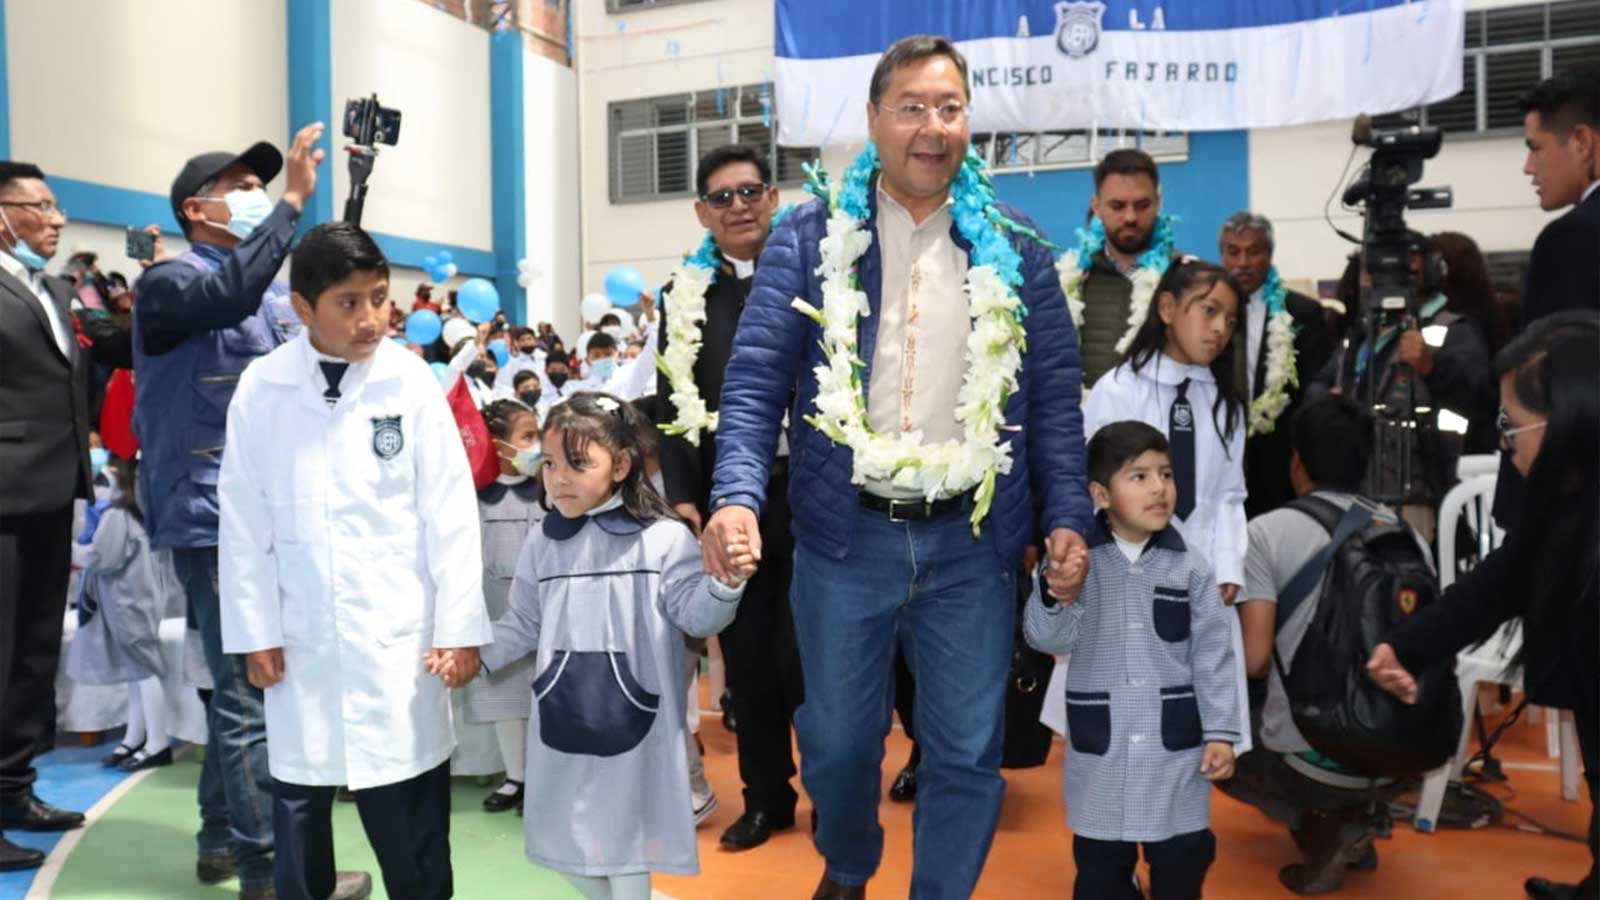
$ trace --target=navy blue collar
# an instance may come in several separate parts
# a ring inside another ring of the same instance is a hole
[[[497,480],[478,491],[478,496],[481,502],[493,504],[499,502],[509,493],[513,493],[522,500],[529,503],[537,503],[542,499],[542,493],[538,480],[534,478],[528,478],[515,484],[508,484]]]
[[[1186,550],[1186,544],[1176,526],[1170,523],[1145,543],[1141,555],[1157,547],[1181,553]],[[1106,512],[1102,510],[1097,512],[1094,519],[1085,536],[1088,547],[1092,549],[1096,547],[1114,542],[1114,536],[1110,528]]]
[[[564,541],[577,535],[589,521],[593,521],[603,530],[613,535],[624,536],[636,534],[644,530],[645,524],[623,508],[611,509],[593,516],[587,515],[572,519],[564,517],[559,511],[552,507],[543,521],[542,527],[544,535],[556,541]]]

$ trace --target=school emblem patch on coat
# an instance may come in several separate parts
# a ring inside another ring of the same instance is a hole
[[[1401,611],[1406,615],[1410,615],[1416,610],[1418,603],[1418,595],[1416,591],[1411,589],[1403,589],[1398,592],[1397,599],[1397,603]]]
[[[381,460],[390,460],[397,456],[404,447],[404,439],[401,427],[401,415],[383,417],[372,417],[373,432],[372,445],[375,455]]]

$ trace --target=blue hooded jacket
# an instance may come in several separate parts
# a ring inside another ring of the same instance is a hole
[[[797,296],[821,308],[818,242],[826,235],[827,207],[819,201],[798,208],[773,231],[762,254],[752,290],[740,320],[720,402],[711,510],[730,504],[743,505],[761,514],[783,414],[790,413],[789,489],[795,540],[834,558],[844,558],[849,546],[851,513],[857,504],[858,487],[851,483],[852,452],[814,429],[803,417],[814,413],[817,387],[813,369],[824,363],[821,328],[790,305]],[[1048,248],[1029,238],[1011,233],[1011,241],[1023,258],[1020,298],[1029,311],[1024,321],[1027,341],[1017,390],[1006,401],[1003,439],[1011,444],[1012,472],[998,478],[993,506],[981,525],[1008,564],[1016,564],[1040,525],[1044,534],[1061,527],[1084,533],[1093,518],[1087,489],[1080,360],[1076,335]],[[880,308],[881,256],[876,236],[876,189],[868,187],[874,241],[859,262],[859,278],[872,312],[859,323],[858,355],[866,364],[862,385],[869,385]],[[996,207],[1015,222],[1031,224],[1016,210],[1001,202]],[[971,246],[952,224],[952,239],[970,255]],[[1042,501],[1042,518],[1036,518],[1035,495]]]

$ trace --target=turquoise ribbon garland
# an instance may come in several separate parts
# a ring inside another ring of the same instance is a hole
[[[709,228],[696,250],[685,258],[686,264],[709,270],[712,274],[710,283],[714,283],[721,268],[722,256]],[[796,204],[787,204],[780,207],[774,214],[770,222],[769,233],[777,228],[781,221],[796,208]]]

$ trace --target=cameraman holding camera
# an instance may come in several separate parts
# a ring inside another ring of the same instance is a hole
[[[227,409],[246,365],[290,339],[301,328],[284,284],[274,280],[288,256],[304,203],[314,190],[323,151],[315,147],[325,126],[315,122],[296,133],[287,160],[270,143],[260,142],[241,153],[211,152],[189,159],[175,179],[169,195],[173,213],[192,245],[186,254],[150,266],[138,281],[134,312],[135,427],[145,460],[138,473],[151,545],[169,549],[188,602],[189,626],[199,630],[214,688],[207,710],[209,738],[199,790],[202,820],[196,874],[203,883],[221,882],[237,872],[244,900],[273,897],[272,780],[269,776],[262,692],[248,684],[243,658],[222,653],[218,588],[218,484]],[[284,168],[287,186],[275,205],[263,188]]]

